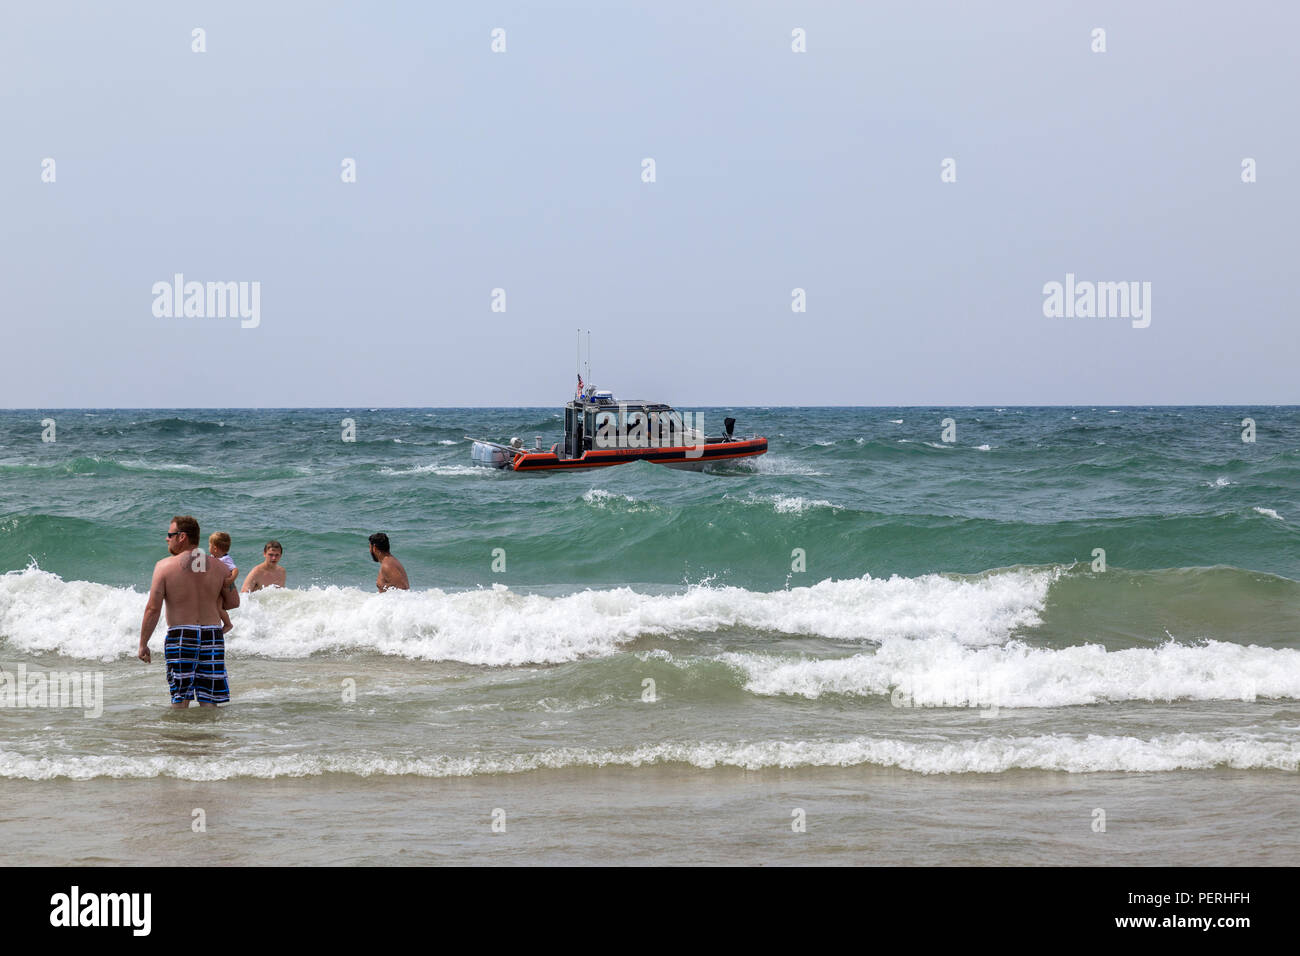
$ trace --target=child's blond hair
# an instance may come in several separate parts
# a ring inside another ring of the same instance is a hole
[[[223,556],[228,553],[231,545],[231,538],[229,534],[224,532],[215,532],[210,535],[209,540],[210,548],[214,551],[220,551]]]

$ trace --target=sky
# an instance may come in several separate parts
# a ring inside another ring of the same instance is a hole
[[[47,3],[4,6],[0,49],[0,408],[561,405],[575,388],[575,330],[591,330],[591,379],[614,392],[687,405],[1291,404],[1300,402],[1295,223],[1300,210],[1298,4],[958,2],[296,3]],[[258,284],[257,320],[168,312],[154,288],[180,273],[186,282]],[[1044,315],[1046,285],[1136,281],[1147,318]]]

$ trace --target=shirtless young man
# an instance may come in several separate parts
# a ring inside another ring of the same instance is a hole
[[[283,553],[282,545],[277,540],[269,540],[264,547],[264,561],[252,569],[246,577],[242,589],[246,593],[251,593],[266,587],[276,586],[282,588],[286,586],[286,571],[279,563]]]
[[[383,532],[370,535],[369,548],[372,559],[380,564],[380,568],[377,579],[377,589],[381,592],[392,589],[409,590],[410,586],[404,567],[389,551],[390,543],[387,535]]]
[[[172,518],[166,538],[170,557],[157,561],[143,618],[137,656],[146,663],[152,662],[148,643],[165,606],[168,628],[165,644],[166,671],[173,708],[187,708],[191,699],[206,707],[229,701],[229,689],[224,657],[221,611],[236,608],[241,603],[226,566],[199,548],[199,525],[195,518],[185,515]]]

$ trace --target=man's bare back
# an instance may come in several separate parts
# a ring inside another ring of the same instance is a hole
[[[240,600],[232,585],[227,586],[228,571],[223,564],[196,546],[158,561],[155,566],[141,630],[138,657],[147,663],[152,662],[148,642],[164,609],[169,627],[197,625],[221,625],[220,610],[238,607]],[[184,538],[176,547],[184,547]],[[174,539],[169,540],[169,551]]]
[[[404,567],[390,552],[390,542],[386,533],[378,532],[369,537],[369,552],[372,559],[380,565],[377,581],[377,589],[381,592],[388,590],[410,590],[410,585]]]
[[[381,592],[392,589],[409,590],[409,581],[404,568],[398,560],[390,554],[382,556],[380,563],[380,568],[377,580],[377,589]]]

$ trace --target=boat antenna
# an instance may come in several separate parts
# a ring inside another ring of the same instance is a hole
[[[587,364],[588,380],[591,381],[590,363],[591,353],[591,341],[590,337],[591,333],[589,329],[587,331],[587,342],[588,346],[587,357]]]
[[[579,380],[581,380],[581,328],[576,330],[575,372]],[[578,397],[581,398],[581,389],[580,387]]]

